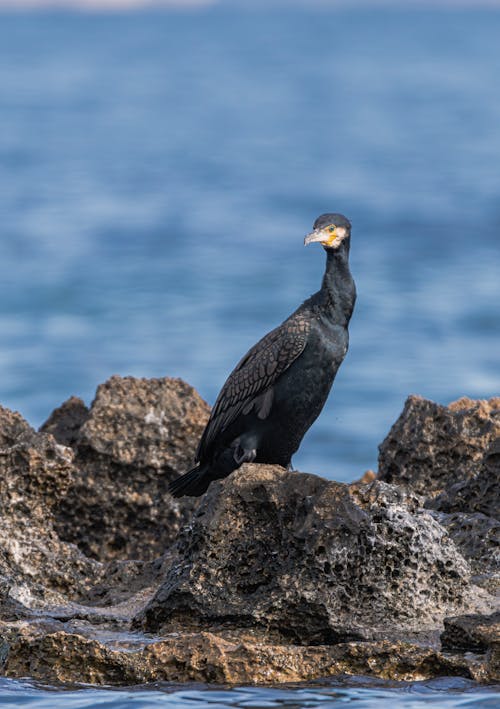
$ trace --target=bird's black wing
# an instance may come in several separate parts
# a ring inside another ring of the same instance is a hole
[[[197,450],[196,459],[200,460],[218,436],[231,425],[241,413],[247,414],[254,408],[259,418],[266,419],[272,406],[272,386],[278,378],[299,356],[305,348],[310,328],[310,320],[295,314],[264,337],[250,349],[228,377],[217,399]]]

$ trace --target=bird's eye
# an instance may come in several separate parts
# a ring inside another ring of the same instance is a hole
[[[329,232],[332,233],[335,231],[335,227],[334,226],[330,226],[329,228]]]

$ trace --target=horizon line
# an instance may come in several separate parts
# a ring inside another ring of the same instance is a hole
[[[0,9],[25,11],[38,10],[69,10],[95,12],[108,11],[128,11],[152,9],[200,9],[218,5],[228,5],[245,4],[251,7],[256,7],[269,4],[291,6],[302,6],[318,8],[325,8],[329,6],[341,9],[352,7],[390,7],[404,9],[410,7],[459,9],[460,8],[500,8],[500,0],[407,0],[403,3],[399,0],[273,0],[269,3],[262,0],[232,0],[229,4],[228,0],[0,0]]]

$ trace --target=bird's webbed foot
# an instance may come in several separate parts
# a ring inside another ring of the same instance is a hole
[[[244,463],[250,463],[254,461],[256,457],[257,453],[256,449],[242,448],[244,447],[239,444],[234,450],[233,455],[234,459],[238,466],[242,465]]]

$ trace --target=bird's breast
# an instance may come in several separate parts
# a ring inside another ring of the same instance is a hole
[[[304,435],[320,413],[327,399],[337,371],[347,350],[347,333],[345,329],[331,327],[326,332],[320,323],[311,327],[306,347],[302,353],[276,381],[273,386],[273,401],[268,418],[264,421],[257,422],[256,427],[258,445],[257,462],[275,462],[286,465],[299,446]]]
[[[336,331],[327,334],[319,328],[312,332],[307,345],[301,356],[296,360],[275,385],[277,404],[290,410],[289,415],[293,416],[296,410],[302,417],[307,409],[311,412],[312,420],[317,417],[327,398],[338,369],[347,351],[348,343],[346,331],[341,328]],[[309,419],[309,415],[304,418]]]

